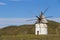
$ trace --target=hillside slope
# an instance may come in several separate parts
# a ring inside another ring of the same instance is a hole
[[[0,29],[0,35],[11,35],[24,34],[34,34],[35,30],[34,32],[35,28],[35,26],[33,25],[22,25],[20,26],[9,26],[2,29]],[[56,30],[57,28],[59,33],[60,33],[59,28],[60,30],[60,23],[55,22],[53,21],[49,21],[48,26],[48,33],[51,34],[56,34]]]

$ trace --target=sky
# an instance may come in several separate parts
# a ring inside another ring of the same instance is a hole
[[[1,28],[12,25],[19,25],[28,24],[32,24],[36,21],[31,21],[27,22],[26,20],[37,18],[35,17],[39,15],[42,10],[43,13],[46,8],[48,8],[48,10],[46,11],[47,12],[43,14],[47,17],[50,16],[54,16],[52,18],[48,18],[48,19],[53,20],[59,22],[60,22],[60,0],[0,0],[0,28]]]

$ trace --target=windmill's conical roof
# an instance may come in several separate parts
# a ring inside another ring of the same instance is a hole
[[[38,19],[36,22],[37,23],[48,23],[48,22],[43,13],[44,12],[41,12],[40,17],[41,20]]]

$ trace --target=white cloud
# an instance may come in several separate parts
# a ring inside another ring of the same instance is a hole
[[[0,28],[2,28],[6,26],[15,25],[20,25],[29,24],[33,24],[35,22],[33,21],[25,21],[31,19],[32,18],[0,18]]]
[[[6,5],[6,3],[2,2],[0,2],[0,5]]]
[[[57,21],[55,22],[60,22],[60,17],[56,18],[47,18],[50,20]]]
[[[0,28],[1,28],[12,25],[19,25],[30,24],[34,24],[36,20],[32,21],[27,21],[25,20],[36,19],[34,18],[0,18]],[[49,18],[49,20],[53,20],[59,22],[60,22],[60,18]]]

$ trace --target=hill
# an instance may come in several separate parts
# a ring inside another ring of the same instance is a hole
[[[10,35],[23,34],[34,34],[35,30],[34,32],[35,28],[34,24],[32,25],[27,25],[15,26],[8,26],[2,29],[0,29],[0,34],[3,35]],[[51,34],[56,34],[56,29],[59,29],[60,27],[60,23],[52,21],[49,21],[48,26],[48,33]]]
[[[24,38],[24,36],[28,38],[27,40],[30,38],[32,38],[31,40],[32,40],[33,38],[36,39],[37,38],[38,39],[40,40],[41,38],[35,35],[34,34],[35,31],[34,30],[35,30],[35,27],[34,24],[33,25],[21,25],[21,26],[8,26],[2,29],[0,29],[0,34],[2,38],[5,38],[6,37],[6,38],[14,38],[14,37],[19,37],[20,34],[20,37]],[[50,37],[49,35],[54,35],[56,37],[57,34],[60,35],[60,23],[54,21],[49,21],[49,23],[48,23],[48,35],[46,37],[48,37],[49,36]],[[45,38],[45,36],[42,36],[42,38]],[[15,36],[11,36],[11,35],[15,35]],[[8,35],[10,35],[9,37]],[[51,36],[52,38],[53,36]],[[31,35],[33,35],[31,36]],[[36,36],[36,38],[35,37]],[[7,36],[6,35],[7,35]],[[32,37],[33,36],[33,37]],[[59,36],[60,37],[60,36]],[[38,37],[38,38],[37,37]],[[40,39],[39,39],[40,38]]]

